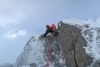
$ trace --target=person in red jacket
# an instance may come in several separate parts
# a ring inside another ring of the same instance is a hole
[[[47,29],[45,33],[43,35],[45,38],[49,32],[50,33],[54,36],[57,36],[58,32],[56,31],[56,27],[53,23],[51,26],[47,25],[46,24],[46,29]]]

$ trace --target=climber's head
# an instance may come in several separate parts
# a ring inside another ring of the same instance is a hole
[[[48,29],[52,28],[48,25],[46,25],[46,28]]]

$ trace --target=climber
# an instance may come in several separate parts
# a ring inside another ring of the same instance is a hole
[[[55,32],[51,33],[55,36],[59,35],[58,34],[58,30],[57,32],[56,25],[54,24],[51,25],[53,31]]]
[[[57,36],[58,34],[58,32],[56,30],[56,25],[54,24],[50,25],[52,26],[46,25],[46,30],[47,28],[46,32],[41,36],[43,37],[45,37],[49,34],[47,33],[51,33],[53,36]]]
[[[54,29],[52,30],[56,30],[56,28],[55,24],[53,24],[50,26]]]

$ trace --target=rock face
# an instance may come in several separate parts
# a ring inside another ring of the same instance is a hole
[[[81,30],[75,26],[70,26],[72,25],[65,24],[61,22],[60,22],[58,26],[59,34],[59,36],[57,38],[58,42],[61,47],[61,49],[63,53],[66,60],[66,63],[67,67],[88,67],[86,66],[90,65],[91,61],[91,59],[85,52],[84,48],[82,47],[86,46],[87,42],[85,40],[82,36],[81,34]]]
[[[49,67],[66,67],[65,64],[65,60],[62,54],[62,52],[60,52],[60,48],[55,37],[51,36],[47,36],[47,37],[40,39],[33,37],[31,37],[31,38],[27,43],[24,49],[24,50],[19,56],[14,65],[14,67],[25,67],[23,66],[28,67],[29,67],[30,64],[30,67],[46,67],[47,66],[47,62],[49,58],[49,65],[48,63]]]
[[[59,35],[56,39],[56,37],[49,38],[52,36],[46,36],[48,37],[42,39],[38,39],[34,37],[31,38],[26,45],[23,52],[21,54],[18,58],[16,62],[15,61],[15,66],[13,67],[18,67],[29,66],[30,64],[34,64],[30,66],[33,66],[35,64],[35,67],[43,67],[47,66],[48,55],[49,57],[50,55],[49,66],[52,67],[67,67],[65,66],[70,67],[85,67],[89,66],[92,62],[92,60],[86,53],[84,48],[82,47],[86,46],[87,42],[85,40],[82,36],[81,34],[81,30],[78,27],[62,23],[61,21],[58,26],[59,34]],[[97,61],[93,67],[99,67],[99,61],[98,63]]]
[[[44,46],[45,47],[44,50],[45,52],[44,53],[45,57],[44,57],[46,61],[47,64],[47,56],[50,55],[50,62],[49,60],[50,64],[49,67],[66,67],[65,64],[65,60],[63,56],[59,46],[55,37],[51,37],[51,35],[49,38],[49,36],[44,39],[46,40]],[[50,54],[47,53],[49,53],[48,50],[49,48],[50,50]],[[45,67],[46,67],[46,66],[45,65]]]

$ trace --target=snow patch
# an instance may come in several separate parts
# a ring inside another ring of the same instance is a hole
[[[89,24],[91,28],[92,27],[100,27],[100,18],[96,19],[98,20],[86,19],[88,20],[83,20],[71,19],[66,19],[68,20],[63,19],[62,22],[72,25],[76,25],[74,26],[78,25],[83,26],[85,24]]]
[[[29,43],[32,49],[28,57],[28,63],[30,64],[31,63],[35,63],[39,65],[41,62],[41,64],[45,61],[44,58],[44,52],[43,54],[44,50],[43,43],[37,39],[39,38],[37,36],[35,39],[35,42],[32,42],[32,41]]]
[[[59,63],[62,64],[64,63],[64,60],[60,58],[59,59]]]

